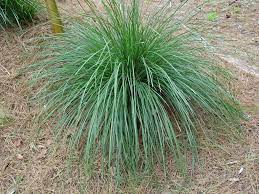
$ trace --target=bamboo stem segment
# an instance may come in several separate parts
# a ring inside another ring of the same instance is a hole
[[[48,11],[51,22],[52,27],[52,31],[54,34],[59,33],[63,33],[64,31],[62,22],[60,16],[57,6],[56,1],[54,0],[45,0],[45,1]]]

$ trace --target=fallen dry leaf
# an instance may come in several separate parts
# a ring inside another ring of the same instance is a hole
[[[38,145],[38,148],[42,149],[46,147],[43,145]]]
[[[229,181],[233,182],[237,182],[241,179],[237,178],[230,178]]]
[[[241,167],[238,173],[239,175],[243,172],[244,168],[245,167]]]
[[[18,160],[22,160],[24,158],[21,154],[17,154],[16,157]]]
[[[231,161],[226,164],[228,165],[237,164],[239,162],[237,161]]]
[[[42,149],[40,153],[38,154],[37,159],[42,159],[46,157],[47,149]]]
[[[47,140],[46,145],[49,146],[53,143],[52,142],[49,138],[49,140]]]
[[[22,144],[22,140],[21,139],[17,139],[12,143],[16,146],[14,147],[20,147]]]

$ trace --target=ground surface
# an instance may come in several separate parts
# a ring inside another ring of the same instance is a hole
[[[200,152],[200,164],[191,175],[192,181],[183,180],[172,167],[166,181],[162,176],[147,177],[139,182],[138,187],[133,182],[117,192],[128,193],[249,193],[259,193],[259,81],[257,65],[258,67],[259,39],[259,4],[258,0],[244,1],[226,1],[212,1],[212,5],[206,7],[204,16],[211,11],[216,11],[218,18],[214,21],[209,22],[212,27],[212,30],[224,35],[229,41],[218,38],[216,44],[225,52],[219,52],[224,62],[233,69],[237,77],[235,84],[236,93],[251,120],[243,122],[242,126],[244,130],[243,139],[239,141],[231,141],[223,140],[217,146],[208,144]],[[52,152],[55,145],[51,131],[51,127],[47,125],[41,130],[40,134],[36,136],[37,125],[32,122],[37,112],[36,108],[28,101],[33,94],[28,87],[27,78],[18,74],[18,69],[31,61],[28,57],[33,51],[32,46],[35,42],[34,37],[49,33],[50,29],[44,19],[35,26],[29,27],[22,31],[10,30],[6,33],[0,33],[0,193],[70,193],[101,193],[114,192],[113,182],[101,177],[88,179],[82,172],[82,168],[78,166],[76,161],[72,163],[73,169],[71,173],[66,172],[66,162],[67,152],[65,146],[61,146],[56,152]],[[63,13],[75,14],[77,0],[69,1],[60,4]],[[153,175],[159,175],[160,171],[156,170]]]

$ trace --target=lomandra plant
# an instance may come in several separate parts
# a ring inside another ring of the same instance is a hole
[[[38,0],[0,0],[0,28],[3,28],[7,26],[21,26],[22,23],[31,22],[32,22],[33,18],[39,9],[40,8],[40,4]]]
[[[210,59],[204,39],[185,25],[188,18],[180,20],[174,17],[186,1],[172,11],[168,3],[152,16],[143,15],[139,0],[128,1],[110,0],[102,1],[103,12],[99,11],[91,1],[86,1],[90,8],[91,14],[76,23],[74,22],[64,34],[48,37],[44,45],[38,62],[30,67],[33,72],[33,82],[40,88],[36,99],[44,106],[43,111],[44,121],[51,120],[56,122],[55,132],[57,136],[70,133],[70,146],[81,151],[86,166],[101,165],[105,171],[112,169],[117,176],[124,173],[135,174],[143,172],[149,172],[155,165],[160,164],[166,172],[168,156],[172,156],[179,169],[183,169],[186,163],[185,148],[188,147],[195,159],[198,151],[197,135],[202,131],[207,131],[203,123],[214,120],[229,126],[234,123],[238,123],[241,114],[236,101],[223,84],[225,80],[225,70],[218,66]]]

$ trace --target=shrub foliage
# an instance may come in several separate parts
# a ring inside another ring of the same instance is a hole
[[[237,123],[240,117],[240,111],[236,101],[224,85],[225,77],[225,69],[218,67],[210,57],[203,38],[193,31],[186,27],[185,19],[181,20],[175,19],[175,15],[182,5],[172,11],[165,5],[153,16],[147,17],[143,14],[139,0],[134,0],[129,3],[113,0],[106,0],[101,2],[105,12],[100,12],[90,1],[86,1],[91,9],[91,15],[78,22],[74,23],[63,35],[47,37],[40,59],[37,63],[30,66],[35,84],[42,83],[37,96],[38,102],[44,105],[43,112],[45,122],[51,117],[55,117],[57,122],[56,132],[58,136],[72,130],[70,145],[81,150],[86,164],[96,164],[95,161],[100,161],[105,170],[115,166],[117,176],[124,172],[133,173],[148,171],[159,162],[166,170],[166,158],[170,155],[182,170],[185,160],[184,149],[187,145],[195,157],[197,153],[197,136],[200,127],[207,131],[203,123],[210,119],[217,120],[224,124]]]
[[[40,5],[38,1],[36,0],[0,0],[0,27],[13,26],[20,26],[21,23],[26,22],[31,22],[33,18],[38,10]]]

